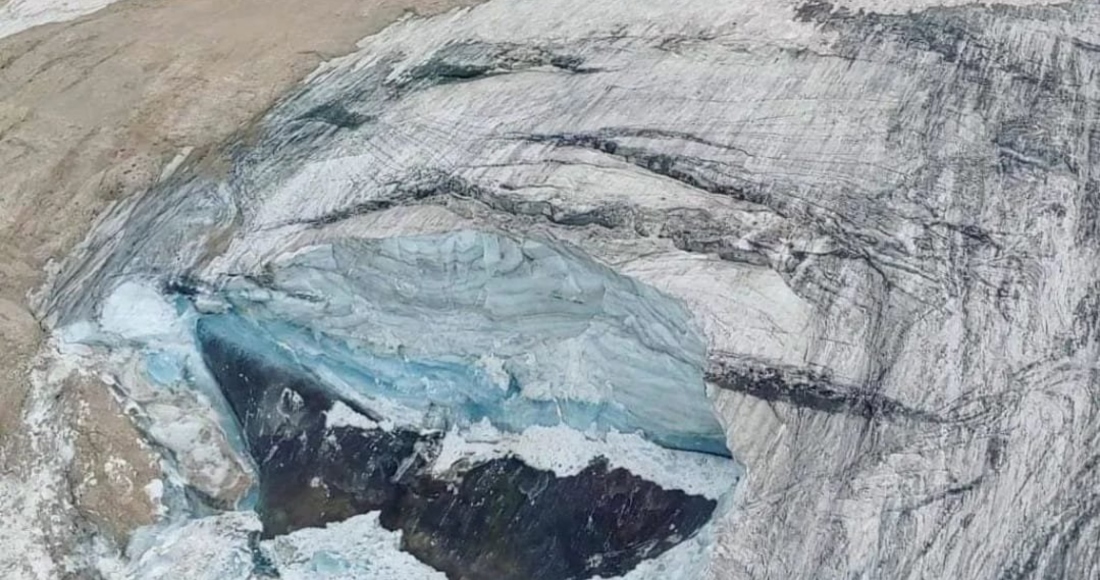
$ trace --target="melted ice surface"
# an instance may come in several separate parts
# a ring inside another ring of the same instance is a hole
[[[439,235],[349,241],[305,249],[272,264],[263,283],[233,281],[224,292],[235,312],[208,317],[205,322],[246,347],[282,358],[281,348],[294,352],[299,362],[337,386],[346,397],[384,398],[423,412],[438,404],[454,411],[448,419],[462,423],[486,419],[507,430],[564,424],[580,430],[639,432],[665,447],[727,455],[724,433],[703,390],[704,345],[683,305],[651,288],[604,268],[560,245],[478,232],[465,231]]]

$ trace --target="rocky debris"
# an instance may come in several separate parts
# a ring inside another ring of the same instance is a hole
[[[117,546],[125,546],[132,530],[153,523],[163,508],[159,503],[163,485],[158,455],[142,440],[130,418],[124,414],[110,387],[95,379],[71,377],[63,394],[63,403],[68,420],[76,435],[73,445],[74,454],[68,473],[74,505],[82,517],[104,532]]]

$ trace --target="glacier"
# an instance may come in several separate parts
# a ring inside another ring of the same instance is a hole
[[[1096,456],[1097,256],[1097,89],[1100,31],[1095,3],[936,6],[937,2],[835,2],[495,0],[431,19],[410,18],[363,41],[358,52],[329,62],[231,141],[213,151],[194,150],[147,193],[118,203],[58,271],[39,304],[43,323],[61,335],[67,363],[109,377],[142,428],[167,454],[164,498],[172,514],[151,534],[186,534],[187,526],[207,526],[242,554],[295,567],[313,555],[272,556],[269,546],[347,524],[381,525],[386,543],[423,548],[434,509],[476,491],[435,485],[473,469],[516,477],[520,496],[622,477],[666,507],[688,495],[714,506],[709,521],[658,556],[596,573],[692,578],[1095,577],[1098,510]],[[318,510],[279,516],[311,525],[265,538],[265,466],[256,449],[308,459],[306,472],[345,477],[324,446],[358,437],[366,445],[397,448],[370,475],[383,492],[372,505],[352,480],[343,507],[325,503],[323,477],[278,492],[308,498]],[[238,516],[249,520],[239,534],[215,525]],[[327,546],[318,567],[345,567]],[[409,493],[409,511],[392,511],[391,499]],[[126,311],[149,324],[110,320]],[[438,565],[447,554],[420,553]]]

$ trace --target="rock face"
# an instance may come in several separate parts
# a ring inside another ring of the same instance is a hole
[[[656,328],[639,322],[668,318],[671,303],[683,303],[707,346],[697,374],[712,386],[729,449],[748,471],[728,510],[717,510],[702,557],[712,578],[1088,578],[1100,574],[1097,345],[1100,132],[1096,73],[1100,60],[1100,12],[1087,1],[1053,6],[935,7],[922,2],[911,14],[859,11],[825,3],[663,1],[496,0],[462,13],[400,23],[363,42],[360,52],[326,65],[227,148],[233,167],[217,177],[186,160],[173,176],[110,215],[60,273],[44,308],[56,329],[95,319],[121,279],[155,280],[173,293],[190,287],[190,317],[245,310],[290,323],[322,313],[331,348],[366,337],[362,304],[395,304],[432,284],[381,288],[368,276],[353,284],[360,262],[340,259],[341,250],[371,256],[368,266],[410,281],[420,254],[378,249],[394,241],[461,230],[543,241],[604,265],[657,295],[616,316],[610,328]],[[430,502],[379,522],[404,532],[402,543],[454,577],[478,577],[449,567],[447,556],[471,566],[466,556],[425,555],[420,526],[432,522]],[[433,347],[433,322],[446,345],[457,322],[427,308],[428,317],[393,349],[402,357],[471,353]],[[643,413],[637,427],[665,451],[697,451],[646,426],[662,422]],[[703,576],[697,568],[656,570],[642,562],[631,573],[663,578]],[[506,460],[482,463],[495,479],[520,468]],[[659,348],[669,378],[684,358]],[[302,359],[323,360],[329,349],[311,350],[298,343]],[[582,287],[555,296],[585,307]],[[431,298],[444,303],[465,289],[455,285]],[[710,425],[672,421],[696,436]],[[692,332],[659,336],[682,346]],[[424,257],[428,281],[438,264]],[[589,566],[584,573],[626,572]]]
[[[335,406],[324,390],[309,379],[253,358],[246,351],[200,326],[203,353],[242,426],[249,452],[259,467],[258,511],[266,538],[378,511],[384,528],[403,531],[403,548],[452,578],[561,580],[595,575],[616,576],[633,569],[641,560],[661,554],[695,532],[708,520],[717,504],[714,500],[660,487],[621,468],[609,469],[607,459],[596,460],[575,475],[559,477],[552,471],[536,469],[514,456],[480,461],[454,468],[447,478],[433,474],[430,468],[440,454],[440,434],[422,434],[406,428],[387,429],[328,424],[327,416]]]

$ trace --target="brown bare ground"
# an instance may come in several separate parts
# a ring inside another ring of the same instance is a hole
[[[141,439],[106,385],[97,380],[81,377],[68,380],[63,395],[67,415],[66,419],[77,434],[73,442],[74,456],[68,475],[73,505],[82,517],[105,532],[119,545],[124,545],[132,529],[153,523],[158,508],[154,503],[154,488],[161,475],[156,455]]]

